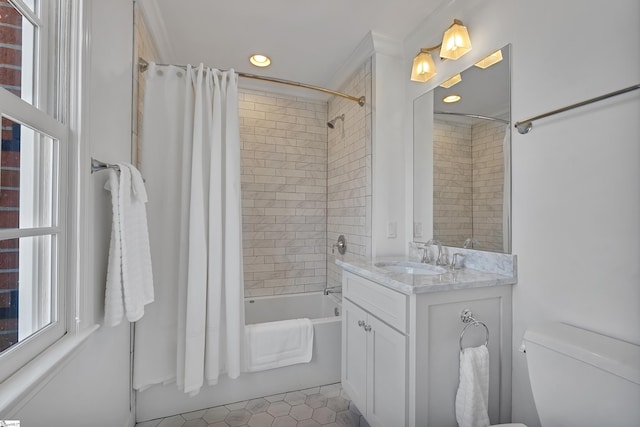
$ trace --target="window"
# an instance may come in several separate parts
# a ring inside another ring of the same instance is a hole
[[[0,0],[0,112],[2,131],[2,140],[0,150],[0,381],[2,381],[65,334],[67,329],[65,309],[65,288],[66,232],[68,172],[65,167],[67,163],[69,130],[67,125],[61,119],[68,101],[62,76],[67,75],[62,69],[65,37],[62,31],[64,0]]]

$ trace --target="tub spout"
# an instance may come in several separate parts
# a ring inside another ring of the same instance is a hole
[[[342,293],[342,291],[341,287],[336,287],[332,288],[325,288],[323,292],[325,294],[323,295],[328,295],[331,293]]]

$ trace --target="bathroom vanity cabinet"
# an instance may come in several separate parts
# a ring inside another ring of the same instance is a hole
[[[438,278],[428,279],[385,273],[359,262],[353,263],[339,262],[343,268],[342,361],[342,386],[372,427],[426,426],[457,427],[455,416],[455,397],[459,381],[460,334],[465,325],[459,316],[464,309],[471,309],[475,318],[485,323],[491,332],[488,343],[490,359],[489,413],[492,424],[510,421],[511,393],[511,284],[515,282],[515,276],[508,278],[501,275],[448,273]],[[486,338],[484,328],[471,326],[465,333],[462,346],[468,347],[483,344]],[[437,284],[425,285],[425,280],[435,280]],[[478,280],[469,282],[471,276]],[[421,283],[406,283],[416,280]]]
[[[343,281],[342,344],[342,385],[371,426],[405,426],[406,389],[407,337],[405,327],[402,323],[404,299],[401,294],[372,284],[346,272]]]

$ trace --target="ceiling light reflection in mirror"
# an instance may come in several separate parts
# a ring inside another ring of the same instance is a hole
[[[449,104],[452,103],[458,102],[461,100],[461,96],[457,94],[450,94],[452,95],[448,95],[443,98],[442,101]]]
[[[497,50],[499,51],[494,52],[481,60],[474,64],[475,66],[480,68],[485,69],[493,65],[494,65],[503,60],[502,50]]]
[[[462,81],[460,72],[452,77],[441,84],[440,83],[440,87],[447,88],[449,88]]]

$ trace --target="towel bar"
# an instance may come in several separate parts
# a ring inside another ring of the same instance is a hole
[[[514,126],[520,134],[527,134],[532,129],[534,121],[544,118],[567,111],[590,104],[597,102],[619,95],[632,91],[640,89],[640,83],[632,86],[593,98],[580,102],[539,115],[521,120],[515,123]]]
[[[462,343],[464,335],[467,329],[471,326],[483,326],[485,330],[485,341],[484,345],[487,346],[489,338],[489,329],[485,323],[477,320],[473,317],[473,313],[468,309],[464,309],[461,313],[461,318],[462,322],[466,324],[461,333],[459,339],[459,343],[460,351],[463,351],[464,348]]]
[[[102,170],[109,169],[113,169],[117,171],[121,170],[117,164],[114,164],[106,163],[93,158],[91,160],[91,171],[92,175],[95,172]]]
[[[103,162],[94,158],[91,158],[91,175],[95,172],[101,171],[103,170],[112,169],[118,172],[120,172],[120,167],[118,164],[114,164]],[[143,182],[147,183],[147,181],[143,176]]]

